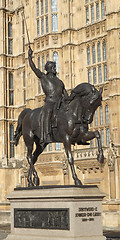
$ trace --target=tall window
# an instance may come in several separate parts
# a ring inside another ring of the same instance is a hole
[[[100,124],[103,125],[103,108],[104,107],[100,106]]]
[[[95,44],[93,44],[92,49],[92,58],[93,64],[96,63],[96,57]]]
[[[103,0],[87,0],[89,1],[85,1],[85,9],[86,15],[85,13],[86,17],[86,24],[95,23],[93,22],[98,21],[105,18],[105,1]],[[91,18],[90,20],[89,13],[91,11]],[[95,17],[96,15],[96,19]]]
[[[107,70],[106,53],[106,41],[104,40],[99,40],[99,42],[98,43],[94,42],[90,45],[87,46],[87,66],[88,64],[87,71],[89,66],[88,77],[88,82],[89,82],[93,84],[101,83],[103,81],[107,81]],[[92,79],[91,76],[92,75],[90,75],[93,71]],[[102,52],[101,49],[101,45],[102,47]],[[92,65],[93,63],[94,65],[94,66]],[[92,63],[91,61],[92,58]],[[97,59],[96,57],[97,55]]]
[[[48,13],[48,0],[45,0],[45,13]]]
[[[57,12],[57,0],[51,0],[52,12]]]
[[[95,85],[97,81],[96,76],[96,67],[94,67],[93,70],[93,82]]]
[[[88,83],[91,83],[91,69],[88,69]]]
[[[59,53],[55,52],[53,54],[53,61],[56,62],[56,70],[58,73],[59,69],[58,58],[58,54]]]
[[[41,15],[43,15],[44,11],[44,9],[43,0],[41,0]]]
[[[52,16],[52,31],[54,32],[58,31],[58,25],[57,12],[57,0],[51,0]]]
[[[109,146],[110,142],[110,129],[108,127],[106,130],[106,145]]]
[[[103,20],[105,17],[105,2],[103,0],[101,3],[101,16]]]
[[[86,7],[86,24],[89,24],[89,7]]]
[[[8,54],[13,54],[13,35],[12,28],[12,24],[10,21],[8,24]]]
[[[54,32],[58,31],[58,25],[57,18],[57,14],[52,14],[52,31]]]
[[[44,33],[44,18],[41,18],[41,35],[45,34]]]
[[[104,129],[101,129],[101,141],[103,147],[104,145]]]
[[[14,127],[11,123],[10,126],[10,158],[14,157]]]
[[[40,26],[39,19],[37,19],[37,36],[41,35],[40,34]]]
[[[40,69],[40,56],[38,56],[38,69]]]
[[[101,83],[102,81],[102,72],[101,65],[99,65],[98,68],[98,82]]]
[[[98,62],[101,62],[101,46],[99,41],[97,45],[97,50]]]
[[[45,56],[43,54],[42,59],[42,70],[44,73],[45,69]]]
[[[91,5],[91,23],[95,22],[94,21],[94,5]]]
[[[98,110],[96,110],[95,113],[95,126],[98,126]]]
[[[99,5],[99,3],[96,3],[96,20],[98,21],[100,18]]]
[[[39,0],[36,2],[36,6],[37,18],[39,15]]]
[[[107,104],[105,107],[105,124],[108,125],[109,123],[109,108]]]
[[[103,44],[103,61],[107,60],[106,59],[106,41],[104,39]]]
[[[107,81],[107,64],[104,64],[104,81]]]
[[[87,49],[87,64],[90,65],[91,64],[90,53],[90,46],[88,46]]]
[[[50,32],[49,31],[48,18],[48,16],[46,16],[46,33]]]
[[[14,93],[13,80],[13,75],[10,71],[9,76],[9,105],[14,105]]]

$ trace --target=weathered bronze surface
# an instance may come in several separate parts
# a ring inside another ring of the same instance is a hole
[[[104,163],[104,158],[103,153],[99,131],[89,131],[88,125],[93,121],[93,116],[97,108],[101,105],[102,97],[102,88],[98,91],[94,86],[88,83],[83,83],[76,86],[71,92],[70,96],[68,96],[63,83],[56,75],[56,66],[54,62],[47,62],[45,67],[47,72],[47,74],[40,71],[35,65],[32,59],[32,50],[29,46],[28,56],[30,65],[35,74],[40,78],[42,87],[44,92],[46,96],[45,103],[43,107],[32,110],[28,108],[22,111],[18,118],[18,123],[14,137],[16,146],[18,145],[21,134],[27,147],[27,159],[30,166],[28,177],[28,186],[31,187],[35,185],[38,186],[39,184],[39,179],[36,171],[34,165],[37,160],[38,156],[42,153],[47,144],[51,142],[62,142],[64,146],[69,163],[71,168],[72,174],[76,186],[82,186],[81,182],[78,178],[74,166],[74,161],[72,155],[71,148],[71,144],[75,145],[75,143],[83,145],[90,144],[86,142],[96,138],[98,145],[98,154],[97,159],[100,163]],[[36,149],[33,153],[33,145],[35,141]],[[34,177],[32,178],[32,173]]]
[[[52,229],[65,230],[69,230],[69,209],[14,209],[14,227],[17,228],[26,228],[43,229]]]

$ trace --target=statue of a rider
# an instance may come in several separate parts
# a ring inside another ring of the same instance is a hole
[[[41,137],[40,142],[44,141],[47,143],[48,143],[52,142],[51,129],[51,119],[54,113],[55,116],[57,112],[57,111],[60,107],[62,99],[65,98],[67,99],[68,95],[63,82],[56,76],[56,63],[51,61],[48,61],[45,66],[45,70],[48,72],[46,74],[36,67],[32,59],[32,54],[33,52],[30,46],[29,45],[28,55],[29,63],[31,68],[40,80],[43,91],[44,92],[46,96],[45,99],[45,103],[43,107],[41,119]]]

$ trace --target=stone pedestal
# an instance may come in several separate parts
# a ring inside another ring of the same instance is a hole
[[[8,198],[10,200],[11,208],[11,234],[7,236],[7,240],[60,240],[104,240],[102,226],[102,218],[101,214],[102,210],[102,200],[104,196],[100,191],[97,186],[85,186],[81,187],[71,186],[61,186],[49,187],[45,187],[27,188],[20,188],[16,189],[12,192]]]

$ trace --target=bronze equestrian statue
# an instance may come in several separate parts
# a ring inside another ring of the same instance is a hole
[[[27,159],[30,166],[28,177],[28,186],[30,187],[35,185],[38,186],[39,184],[39,179],[36,171],[34,167],[38,157],[43,151],[49,142],[62,142],[64,146],[66,153],[71,169],[75,185],[82,186],[82,182],[79,180],[75,171],[74,162],[72,155],[71,149],[71,145],[76,143],[80,145],[84,145],[89,144],[86,142],[95,138],[97,139],[98,145],[98,154],[97,159],[100,163],[104,162],[103,150],[102,149],[101,140],[99,131],[89,131],[88,126],[93,120],[93,116],[97,108],[101,105],[102,97],[102,88],[98,91],[94,86],[88,83],[84,83],[80,84],[74,88],[71,92],[70,96],[68,96],[63,83],[56,76],[55,63],[51,62],[46,64],[47,75],[38,70],[32,60],[32,51],[29,47],[29,62],[31,67],[35,73],[41,80],[42,88],[46,95],[45,104],[43,107],[32,110],[28,108],[24,109],[19,116],[16,131],[14,137],[16,147],[22,134],[25,143],[27,147]],[[43,121],[46,116],[47,120],[43,128]],[[33,145],[35,141],[36,148],[33,153]],[[49,115],[47,117],[47,110]],[[45,132],[43,135],[41,131]],[[43,119],[41,122],[41,117]],[[34,177],[32,178],[32,173]]]

